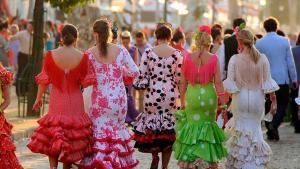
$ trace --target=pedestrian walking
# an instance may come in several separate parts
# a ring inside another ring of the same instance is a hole
[[[198,50],[186,56],[183,63],[182,74],[180,86],[181,110],[176,112],[176,141],[174,145],[175,157],[178,161],[178,165],[182,168],[193,168],[197,167],[214,169],[218,168],[218,163],[222,158],[227,156],[227,151],[223,144],[225,140],[225,136],[221,128],[220,129],[215,121],[218,102],[218,97],[220,98],[222,105],[221,107],[225,110],[226,106],[219,65],[217,55],[209,53],[209,52],[212,41],[210,26],[201,26],[197,31],[194,39],[196,48]]]
[[[159,159],[158,153],[162,153],[162,168],[167,169],[172,151],[172,146],[175,140],[175,133],[174,129],[175,123],[175,118],[173,113],[179,108],[177,102],[179,98],[178,86],[181,72],[182,56],[180,52],[169,45],[172,37],[171,25],[164,23],[159,23],[155,32],[158,45],[156,47],[148,49],[143,54],[140,64],[140,70],[141,74],[134,84],[136,88],[144,90],[144,110],[138,117],[133,126],[135,135],[134,138],[136,142],[135,146],[140,152],[152,154],[152,158],[151,169],[158,169]]]
[[[137,47],[138,51],[139,61],[140,61],[142,56],[146,49],[150,48],[152,46],[148,43],[147,42],[146,36],[143,32],[139,31],[137,33],[136,31],[135,38],[135,46]]]
[[[133,78],[125,75],[124,78],[124,83],[126,88],[127,100],[127,113],[125,122],[130,125],[131,125],[131,123],[135,121],[136,118],[139,114],[135,106],[135,102],[133,94]],[[123,47],[125,47],[128,51],[130,55],[136,64],[138,63],[138,50],[135,46],[131,45],[131,35],[129,31],[123,31],[121,34],[121,40]]]
[[[10,103],[10,99],[9,88],[11,83],[13,79],[13,75],[12,73],[7,71],[1,64],[0,66],[0,79],[1,83],[0,98],[0,147],[0,164],[1,168],[10,169],[22,169],[22,167],[19,162],[15,154],[16,148],[11,137],[12,131],[11,132],[13,125],[9,124],[4,115],[4,110],[8,107]]]
[[[233,116],[227,124],[225,130],[230,135],[230,139],[228,140],[226,145],[229,150],[229,155],[227,158],[226,169],[238,169],[242,168],[257,169],[265,169],[270,161],[270,157],[272,153],[271,149],[268,144],[264,141],[261,125],[264,115],[265,106],[264,104],[265,94],[269,94],[272,102],[272,108],[270,113],[275,114],[276,112],[276,98],[275,91],[279,89],[278,86],[271,76],[269,62],[265,55],[258,52],[254,45],[254,35],[248,30],[244,29],[239,31],[236,35],[240,49],[240,53],[231,57],[229,64],[227,78],[224,82],[224,87],[226,91],[232,94],[232,102],[231,104]]]
[[[32,40],[33,26],[33,22],[29,22],[26,26],[27,29],[19,32],[15,35],[11,37],[10,41],[20,40],[19,41],[20,45],[20,49],[18,55],[18,69],[16,77],[17,79],[16,87],[17,93],[18,96],[23,95],[26,93],[26,87],[22,86],[20,86],[20,81],[17,80],[23,77],[21,77],[21,76],[28,62],[30,54],[31,54]],[[24,89],[21,91],[19,91],[19,89]]]
[[[184,56],[188,54],[188,52],[185,48],[186,41],[185,34],[186,33],[184,33],[182,28],[177,28],[174,33],[173,36],[171,43],[172,47],[180,51],[182,54]]]
[[[125,126],[125,121],[127,109],[127,103],[126,90],[124,84],[123,77],[125,74],[134,78],[139,75],[139,71],[132,58],[126,48],[109,42],[111,34],[111,23],[106,19],[100,19],[95,22],[93,26],[94,37],[97,45],[87,50],[86,53],[89,57],[91,67],[90,72],[94,72],[96,75],[97,81],[92,90],[89,114],[93,124],[93,134],[95,142],[93,146],[94,153],[83,160],[81,164],[82,168],[87,169],[130,169],[135,167],[138,165],[138,161],[133,154],[134,150],[132,144],[131,146],[132,135]]]
[[[28,147],[32,152],[44,154],[49,157],[50,169],[57,169],[58,165],[58,162],[63,162],[63,169],[70,169],[72,164],[81,160],[90,153],[93,153],[92,146],[93,140],[92,135],[91,122],[88,116],[84,111],[83,98],[81,90],[81,86],[87,86],[93,84],[96,78],[88,73],[89,62],[88,57],[78,50],[75,47],[77,41],[78,33],[77,29],[74,25],[66,24],[62,31],[62,46],[57,49],[47,52],[45,57],[42,71],[36,78],[36,80],[39,85],[37,97],[34,106],[35,110],[39,109],[42,104],[43,93],[47,90],[47,85],[52,84],[52,89],[50,93],[49,112],[38,121],[39,126],[34,132],[28,145]]]
[[[278,22],[277,19],[271,17],[264,21],[264,27],[267,33],[262,39],[257,40],[256,45],[257,49],[267,57],[270,63],[271,74],[274,79],[280,88],[276,93],[277,99],[277,112],[274,117],[271,123],[266,121],[266,126],[268,130],[267,133],[268,139],[277,141],[280,139],[278,129],[283,120],[289,101],[289,86],[291,81],[292,90],[298,88],[297,80],[297,76],[296,69],[293,56],[292,54],[291,47],[287,38],[277,35]],[[267,95],[266,106],[266,113],[268,113],[270,109],[271,103],[270,97]]]

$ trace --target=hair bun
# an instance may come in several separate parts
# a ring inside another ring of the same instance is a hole
[[[63,44],[68,46],[72,44],[75,40],[76,38],[74,36],[69,33],[68,33],[62,37],[63,41]]]

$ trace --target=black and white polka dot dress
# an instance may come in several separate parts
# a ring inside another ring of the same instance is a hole
[[[142,57],[140,65],[140,76],[134,83],[136,88],[144,89],[144,110],[137,118],[137,120],[134,124],[135,139],[136,143],[135,147],[139,149],[142,152],[160,152],[167,148],[171,148],[173,143],[175,140],[175,133],[174,129],[175,121],[174,113],[178,108],[179,93],[178,86],[181,72],[182,56],[179,51],[175,51],[171,56],[163,58],[154,53],[152,49],[147,49]]]

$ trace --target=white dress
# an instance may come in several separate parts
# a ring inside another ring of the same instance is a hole
[[[268,144],[264,141],[261,126],[261,122],[265,113],[265,94],[273,92],[279,89],[278,85],[276,83],[271,77],[269,63],[265,55],[261,55],[259,61],[255,64],[250,57],[242,54],[236,54],[230,60],[228,70],[228,76],[224,83],[224,87],[227,92],[232,93],[232,103],[230,107],[234,117],[227,123],[225,131],[230,135],[230,139],[226,143],[229,150],[229,155],[226,162],[226,169],[265,169],[270,159],[272,152]]]

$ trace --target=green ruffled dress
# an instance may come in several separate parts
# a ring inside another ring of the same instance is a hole
[[[222,129],[218,127],[215,119],[216,115],[218,100],[215,88],[213,83],[209,81],[209,83],[205,85],[197,84],[188,84],[186,95],[186,106],[184,110],[180,110],[176,112],[176,140],[174,146],[175,153],[175,157],[179,162],[183,162],[192,163],[199,159],[203,160],[209,164],[216,163],[228,155],[227,149],[224,147],[223,143],[225,140],[225,135]]]

